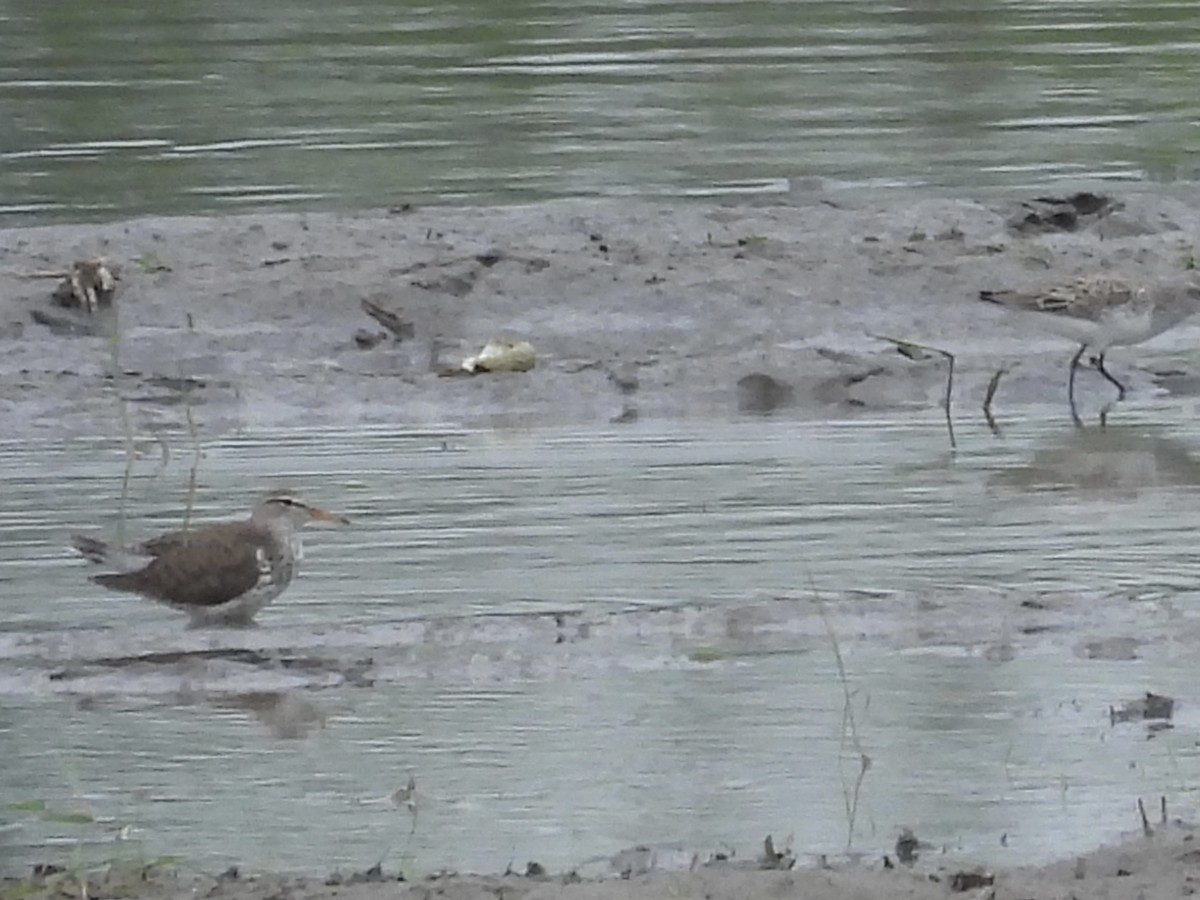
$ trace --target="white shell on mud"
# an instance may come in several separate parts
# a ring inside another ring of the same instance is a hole
[[[478,355],[464,359],[461,365],[462,369],[469,373],[488,372],[521,372],[533,369],[536,363],[536,354],[532,345],[526,341],[511,341],[493,338],[484,347]]]

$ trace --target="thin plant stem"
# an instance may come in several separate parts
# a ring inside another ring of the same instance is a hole
[[[952,416],[952,399],[956,357],[946,349],[878,334],[869,334],[870,337],[893,344],[901,354],[910,359],[920,359],[918,351],[931,352],[943,356],[948,362],[946,383],[942,403],[951,448],[952,452],[957,450],[957,445]]]
[[[830,621],[824,601],[817,595],[818,608],[830,642],[843,695],[841,742],[838,764],[843,790],[843,798],[847,821],[847,851],[852,848],[862,788],[866,775],[872,764],[871,757],[863,751],[854,710],[854,691],[852,690],[838,639]],[[852,786],[848,786],[842,764],[842,757],[848,742],[859,760],[859,769]]]

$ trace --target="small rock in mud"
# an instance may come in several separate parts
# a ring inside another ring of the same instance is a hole
[[[1081,192],[1065,197],[1041,197],[1021,202],[1017,211],[1008,218],[1007,224],[1010,230],[1023,234],[1037,234],[1059,232],[1074,232],[1081,227],[1099,219],[1118,207],[1109,197],[1089,192]]]
[[[919,849],[926,845],[918,839],[912,829],[905,827],[901,831],[896,841],[895,852],[899,861],[906,865],[912,865],[919,857]]]
[[[1118,708],[1110,707],[1110,723],[1115,724],[1125,722],[1156,719],[1161,720],[1168,720],[1172,718],[1175,700],[1168,696],[1147,692],[1144,697],[1125,702]]]
[[[387,338],[387,333],[380,331],[373,331],[363,328],[359,328],[354,333],[353,338],[356,346],[362,349],[372,349]]]
[[[950,891],[955,892],[964,892],[994,885],[995,876],[978,869],[974,870],[957,872],[952,875],[950,881]]]
[[[547,877],[546,869],[539,863],[535,861],[530,861],[527,866],[524,874],[526,878],[537,879],[543,879]]]
[[[752,373],[741,378],[737,383],[737,406],[739,411],[745,413],[768,414],[786,405],[792,401],[794,390],[791,385],[764,373]]]

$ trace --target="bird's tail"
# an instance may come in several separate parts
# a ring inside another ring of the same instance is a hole
[[[137,592],[139,588],[139,580],[136,573],[108,573],[91,576],[90,580],[99,585],[115,591]]]
[[[72,535],[72,544],[79,553],[91,562],[111,568],[122,574],[134,572],[145,567],[151,561],[151,557],[138,553],[131,549],[118,546],[105,541],[83,535]]]
[[[82,535],[72,535],[72,544],[78,552],[91,562],[99,564],[105,564],[109,549],[109,545],[103,541]]]

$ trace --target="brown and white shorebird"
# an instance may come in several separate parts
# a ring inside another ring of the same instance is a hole
[[[1078,421],[1074,397],[1075,372],[1084,354],[1090,352],[1091,363],[1118,391],[1117,401],[1125,398],[1126,387],[1104,367],[1105,354],[1113,346],[1139,344],[1158,335],[1200,311],[1200,284],[1185,279],[1170,279],[1140,284],[1114,278],[1081,278],[1076,280],[1027,291],[980,291],[980,298],[1036,320],[1047,330],[1078,342],[1081,346],[1071,359],[1068,386],[1068,395],[1073,417]]]
[[[73,545],[84,556],[115,571],[93,576],[91,581],[113,590],[138,594],[189,614],[193,625],[248,625],[256,614],[286,589],[296,573],[302,554],[300,530],[311,519],[349,524],[345,518],[312,506],[290,492],[274,492],[263,497],[254,507],[248,519],[199,526],[191,530],[171,532],[133,545],[118,545],[82,535],[73,536]]]
[[[116,288],[116,277],[103,258],[76,261],[60,285],[53,292],[52,299],[56,305],[69,308],[77,308],[91,315],[112,306]]]

